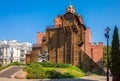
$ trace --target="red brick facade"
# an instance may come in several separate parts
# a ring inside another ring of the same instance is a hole
[[[103,65],[103,44],[104,43],[100,42],[98,44],[94,43],[93,45],[91,39],[92,41],[91,31],[90,33],[90,28],[87,28],[85,34],[85,43],[82,48],[88,55],[90,57],[100,66],[102,67]],[[85,47],[84,48],[84,46],[85,46]]]
[[[46,35],[46,33],[44,32],[37,32],[36,39],[36,44],[37,46],[41,46],[43,37],[47,36]]]

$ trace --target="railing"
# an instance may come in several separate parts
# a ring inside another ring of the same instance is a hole
[[[61,25],[51,25],[46,27],[48,28],[46,29],[49,29],[60,28],[63,26]]]

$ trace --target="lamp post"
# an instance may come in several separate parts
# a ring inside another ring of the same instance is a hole
[[[105,36],[107,40],[107,81],[109,81],[109,65],[110,67],[109,60],[108,50],[109,44],[109,34],[110,28],[108,26],[105,30],[106,34],[105,32]]]

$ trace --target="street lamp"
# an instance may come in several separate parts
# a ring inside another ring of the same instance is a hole
[[[110,67],[109,62],[109,58],[108,51],[109,43],[108,38],[109,40],[109,34],[110,28],[108,26],[105,30],[106,34],[105,32],[105,36],[107,39],[107,81],[109,81],[109,65]]]

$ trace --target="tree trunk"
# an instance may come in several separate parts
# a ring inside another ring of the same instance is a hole
[[[120,77],[117,76],[113,76],[112,81],[120,81]]]

